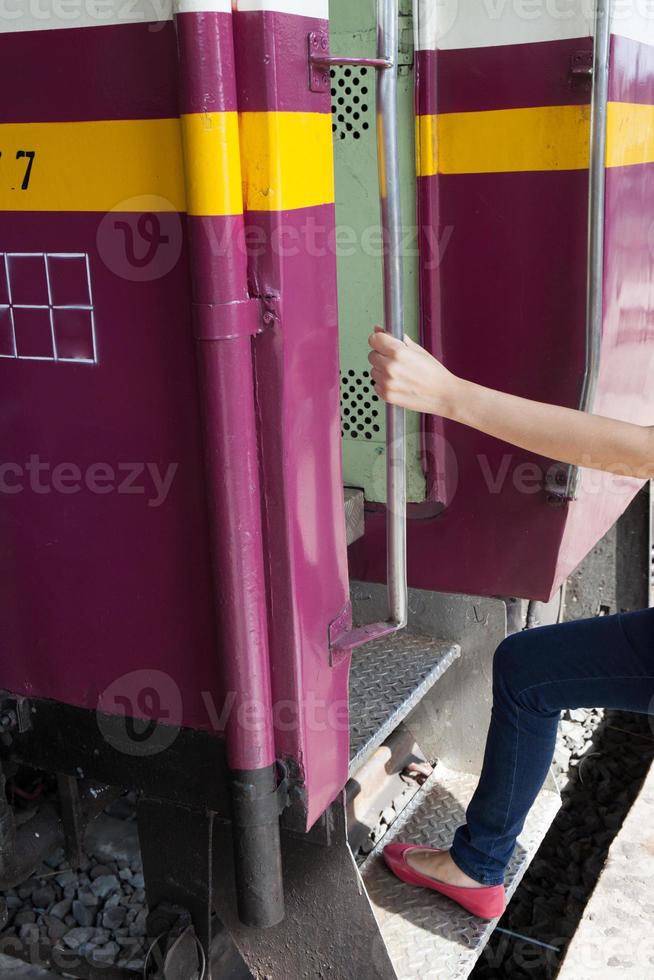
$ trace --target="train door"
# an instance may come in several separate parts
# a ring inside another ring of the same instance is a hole
[[[407,323],[412,335],[460,377],[522,396],[641,422],[650,416],[654,352],[650,335],[652,255],[647,215],[653,184],[649,133],[651,24],[639,12],[625,19],[617,11],[575,2],[562,18],[545,3],[527,19],[514,6],[455,1],[439,4],[419,2],[401,7],[404,43],[399,53],[404,118],[400,136],[404,169],[405,223],[419,242],[417,259],[407,234],[405,254]],[[547,600],[627,507],[642,484],[637,473],[616,477],[563,467],[447,420],[409,417],[408,573],[410,585],[432,590]],[[382,481],[371,484],[380,425],[360,374],[356,321],[377,319],[375,273],[365,247],[356,255],[339,257],[343,362],[344,459],[347,480],[367,489],[366,535],[349,552],[353,576],[383,582],[386,532]],[[367,159],[356,77],[339,68],[333,80],[339,220],[358,219],[367,199],[355,182]],[[334,23],[344,45],[371,37],[372,4],[333,3]],[[625,214],[633,208],[634,247],[626,246]]]
[[[369,503],[385,501],[385,411],[369,381],[366,338],[373,324],[384,322],[380,216],[377,183],[376,71],[371,67],[341,65],[331,68],[331,105],[334,142],[336,201],[336,231],[335,244],[338,269],[339,317],[341,344],[341,398],[344,478],[347,485],[362,488]],[[400,4],[398,102],[401,207],[402,213],[405,330],[417,343],[420,338],[419,291],[419,252],[416,217],[415,90],[412,4],[406,0]],[[374,57],[376,48],[375,29],[375,3],[371,0],[358,0],[354,3],[332,0],[330,7],[331,49],[346,57]],[[421,502],[427,496],[418,416],[412,414],[407,417],[407,493],[409,502]]]

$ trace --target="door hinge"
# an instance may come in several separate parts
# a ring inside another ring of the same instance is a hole
[[[402,0],[400,6],[399,29],[398,67],[412,67],[414,63],[415,51],[415,44],[412,0]]]
[[[572,54],[570,62],[570,74],[573,79],[586,80],[592,79],[593,73],[593,51],[587,49],[577,51]]]
[[[280,297],[276,294],[270,294],[259,297],[262,330],[271,327],[280,322],[281,317],[280,312]]]

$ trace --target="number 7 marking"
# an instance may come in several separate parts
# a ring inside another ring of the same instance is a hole
[[[21,186],[21,190],[27,190],[29,185],[30,177],[35,155],[35,151],[18,150],[16,154],[16,159],[28,158],[28,162],[24,177]]]

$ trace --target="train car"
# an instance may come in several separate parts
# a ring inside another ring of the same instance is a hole
[[[381,866],[378,847],[360,868],[352,851],[408,759],[438,762],[391,831],[444,842],[460,820],[481,765],[493,651],[509,630],[560,614],[562,582],[625,511],[616,546],[619,608],[648,603],[649,498],[633,476],[599,483],[451,424],[383,409],[366,374],[366,339],[373,322],[412,336],[469,379],[532,397],[644,421],[650,419],[654,342],[651,335],[652,43],[647,19],[573,7],[568,18],[545,3],[537,18],[518,5],[384,0],[175,0],[56,0],[7,8],[0,20],[0,74],[9,97],[0,111],[0,595],[0,789],[28,767],[52,776],[57,793],[24,825],[0,792],[0,888],[16,886],[60,843],[74,866],[86,826],[110,797],[135,791],[152,936],[166,952],[153,977],[211,980],[213,940],[221,929],[255,977],[459,978],[468,974],[493,928],[431,897],[417,903]],[[560,804],[553,780],[544,789],[517,850],[507,887],[513,892]],[[109,974],[85,960],[70,963],[41,950],[51,967],[82,978]],[[197,941],[177,943],[182,927]]]

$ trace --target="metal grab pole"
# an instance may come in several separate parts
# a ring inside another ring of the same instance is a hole
[[[381,217],[384,261],[383,266],[385,329],[396,338],[404,342],[403,271],[401,248],[402,233],[398,139],[397,76],[399,15],[398,0],[377,0],[377,56],[390,66],[377,72],[377,129]],[[406,501],[406,454],[405,411],[397,406],[386,405],[387,446],[387,565],[389,622],[403,628],[407,622]]]
[[[589,181],[587,284],[586,337],[586,362],[579,408],[585,412],[593,412],[599,375],[604,306],[604,258],[606,159],[610,43],[612,4],[611,0],[596,0],[595,17],[593,67],[593,85],[591,111]],[[568,472],[566,499],[575,500],[579,491],[580,469],[572,465]]]
[[[397,92],[399,40],[399,0],[377,0],[377,58],[340,57],[329,54],[327,38],[314,31],[308,35],[310,82],[313,91],[328,91],[330,83],[329,68],[336,65],[358,65],[377,70],[377,133],[381,221],[383,241],[383,281],[385,329],[397,339],[404,340],[403,278]],[[350,649],[405,628],[408,616],[406,505],[406,456],[405,411],[395,406],[386,405],[387,543],[388,612],[386,620],[347,630],[331,642],[331,650]]]

